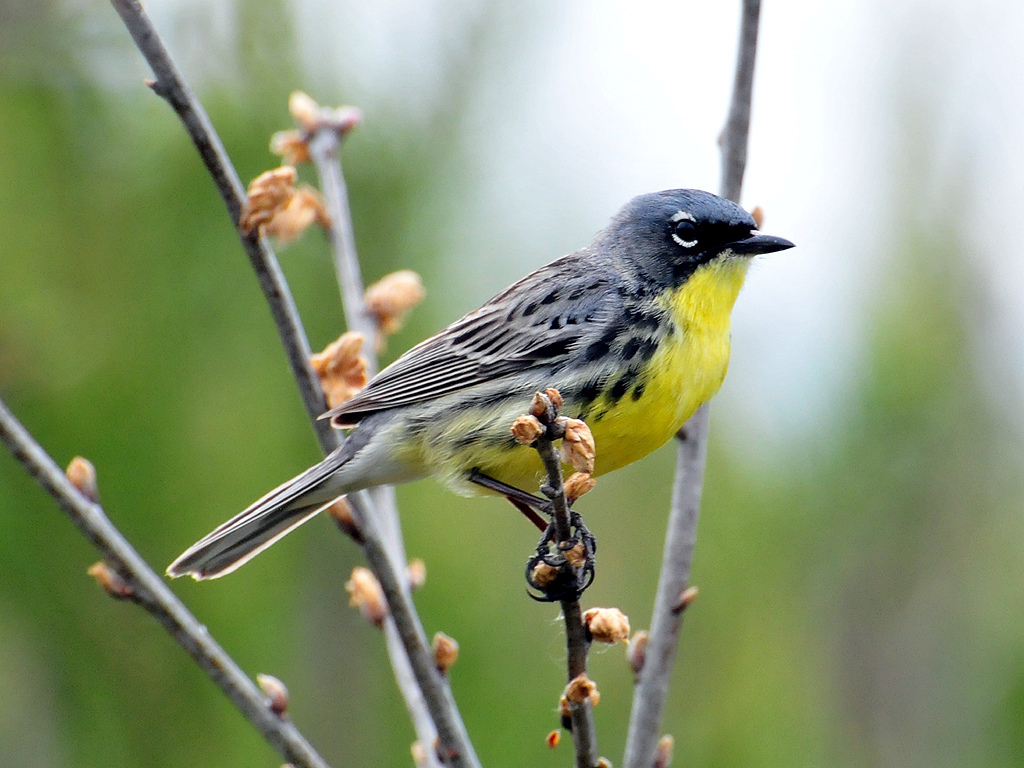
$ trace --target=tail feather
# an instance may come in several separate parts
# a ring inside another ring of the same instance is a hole
[[[331,476],[352,457],[352,447],[346,443],[316,465],[271,491],[189,548],[166,569],[169,576],[176,577],[189,574],[198,580],[218,577],[231,572],[298,526],[305,522],[346,492]]]

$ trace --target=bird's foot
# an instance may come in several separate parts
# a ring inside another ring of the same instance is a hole
[[[545,602],[577,599],[594,580],[594,560],[596,552],[596,539],[583,522],[582,518],[577,512],[570,512],[571,536],[566,540],[557,542],[554,522],[548,525],[538,544],[536,552],[528,561],[526,568],[526,581],[539,594],[527,593],[535,600]]]

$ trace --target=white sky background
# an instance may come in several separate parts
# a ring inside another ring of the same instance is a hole
[[[921,216],[948,188],[967,158],[971,188],[962,192],[965,231],[995,300],[993,353],[1001,369],[1024,381],[1024,264],[1019,222],[1024,206],[1024,4],[1002,0],[837,0],[823,4],[763,0],[750,152],[743,203],[766,209],[765,231],[790,238],[799,248],[765,258],[753,270],[735,311],[733,363],[716,412],[719,426],[754,434],[746,443],[769,453],[777,442],[834,425],[860,364],[873,294],[883,275],[886,249],[898,216]],[[442,224],[455,277],[434,288],[465,299],[459,309],[467,311],[523,273],[585,243],[627,199],[639,193],[681,185],[716,190],[720,166],[716,138],[723,124],[734,64],[739,2],[579,1],[506,3],[494,16],[493,55],[486,56],[463,132],[465,150],[438,188],[443,190],[429,216]],[[475,0],[302,1],[295,4],[298,36],[311,81],[301,85],[325,101],[337,87],[368,112],[367,131],[387,129],[373,124],[375,114],[406,114],[415,122],[442,90],[437,62],[481,11]],[[897,152],[918,140],[901,133],[914,106],[935,126],[935,145],[925,178],[898,178]],[[910,189],[920,210],[893,209],[894,194]],[[209,7],[188,1],[169,12],[218,17]],[[1019,422],[1023,404],[1014,399],[1006,408]],[[465,194],[453,200],[446,193],[465,184]]]

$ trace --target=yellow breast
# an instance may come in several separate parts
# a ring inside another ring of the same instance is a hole
[[[715,394],[723,381],[728,366],[730,345],[730,314],[744,279],[749,260],[735,257],[724,260],[718,259],[699,268],[683,286],[663,295],[659,301],[670,314],[675,326],[672,333],[663,341],[648,365],[647,382],[641,398],[624,397],[599,420],[589,422],[596,444],[596,475],[608,472],[632,462],[659,447],[672,437],[697,408]]]

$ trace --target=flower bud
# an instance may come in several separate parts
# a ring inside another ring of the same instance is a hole
[[[368,287],[364,294],[366,309],[375,319],[382,335],[392,335],[400,329],[407,313],[425,297],[425,291],[420,276],[412,270],[401,270],[385,276]]]
[[[584,472],[575,472],[564,482],[564,491],[568,501],[573,502],[580,497],[594,488],[596,484],[596,480],[589,474]]]
[[[87,569],[87,574],[95,579],[100,586],[112,597],[120,600],[134,596],[135,590],[121,576],[103,561],[98,561]]]
[[[600,695],[594,682],[585,673],[581,673],[570,681],[565,690],[564,695],[568,702],[579,704],[589,702],[591,706],[596,706],[600,700]]]
[[[630,629],[628,617],[616,608],[592,608],[583,613],[583,623],[589,635],[594,641],[612,644],[620,642],[628,643]]]
[[[565,432],[562,445],[562,452],[563,460],[567,461],[579,472],[593,474],[596,450],[594,438],[588,426],[580,419],[565,419]]]
[[[94,465],[85,458],[76,456],[71,461],[66,470],[66,475],[72,484],[85,498],[94,503],[98,501],[98,489],[96,471]]]
[[[635,676],[638,678],[645,664],[646,658],[646,651],[649,639],[648,631],[644,630],[639,630],[633,636],[627,648],[627,660]]]
[[[434,636],[432,644],[435,665],[442,674],[446,674],[453,665],[457,659],[459,650],[459,645],[453,638],[441,632],[437,632]]]
[[[383,592],[377,579],[369,569],[358,565],[352,571],[350,579],[344,587],[350,596],[350,606],[357,607],[366,619],[379,628],[388,614],[388,610]]]
[[[333,408],[350,399],[366,385],[368,364],[366,358],[360,354],[364,340],[361,334],[349,331],[343,334],[319,353],[311,356],[310,361],[311,366],[319,378],[329,407]]]
[[[271,711],[279,717],[284,717],[287,710],[289,697],[287,688],[279,679],[273,676],[265,674],[258,674],[256,680],[263,693],[268,697],[270,705]]]
[[[425,583],[427,576],[427,572],[425,562],[419,558],[415,558],[409,562],[407,569],[407,576],[410,589],[414,591],[422,587]]]
[[[526,414],[518,417],[511,427],[511,432],[516,441],[523,445],[528,446],[533,445],[536,440],[545,433],[545,428],[537,417],[531,414]]]
[[[674,749],[674,739],[671,735],[667,734],[661,737],[658,742],[655,755],[654,768],[667,768],[671,765]]]

